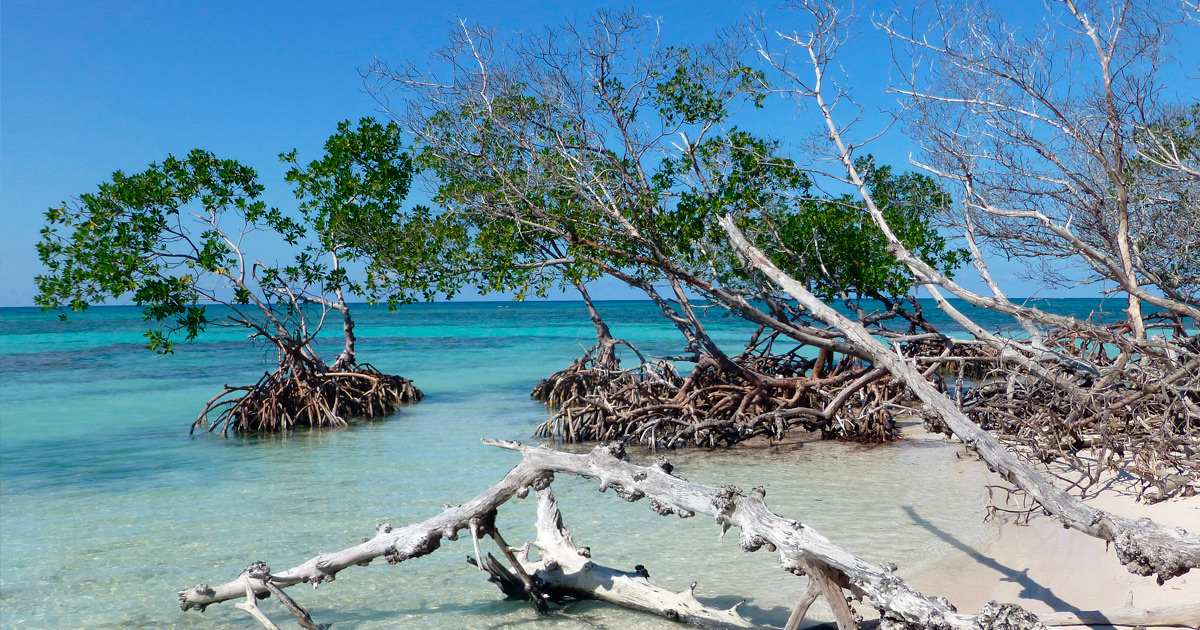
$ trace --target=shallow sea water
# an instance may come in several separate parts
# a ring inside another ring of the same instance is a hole
[[[359,358],[415,380],[428,397],[390,418],[336,431],[299,432],[288,437],[223,439],[209,434],[187,435],[196,411],[225,383],[252,382],[271,358],[236,331],[216,331],[164,358],[145,351],[139,311],[128,307],[99,308],[63,323],[35,309],[0,309],[0,628],[247,628],[254,622],[230,604],[213,605],[203,614],[179,611],[175,592],[198,582],[222,584],[256,559],[278,570],[356,543],[382,522],[409,523],[437,514],[444,503],[462,503],[498,481],[518,459],[514,453],[484,446],[479,437],[527,440],[547,412],[527,395],[538,379],[569,364],[594,338],[581,303],[455,303],[358,310]],[[983,519],[984,493],[976,470],[957,461],[955,445],[936,441],[909,441],[875,448],[829,442],[670,454],[678,474],[702,483],[766,487],[768,505],[779,514],[797,518],[868,560],[896,562],[906,575],[934,565],[954,544],[981,545],[994,531]],[[472,551],[469,539],[451,543],[429,556],[394,566],[382,562],[345,571],[332,584],[291,589],[317,620],[337,630],[479,628],[633,629],[676,627],[665,620],[588,603],[571,605],[539,618],[526,603],[508,601],[463,559]],[[742,612],[755,623],[782,626],[805,581],[780,571],[773,553],[742,554],[733,535],[720,542],[710,519],[663,518],[578,480],[561,478],[554,484],[567,526],[599,563],[626,569],[643,563],[657,583],[679,590],[698,580],[697,596],[724,607],[746,599]],[[681,344],[646,303],[601,303],[615,333],[654,355],[675,354]],[[532,536],[533,498],[501,507],[498,523],[511,543]],[[735,349],[748,331],[743,323],[713,314],[708,324],[716,339]],[[272,599],[263,608],[285,627],[292,622]]]

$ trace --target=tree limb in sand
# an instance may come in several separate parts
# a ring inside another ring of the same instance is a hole
[[[182,609],[202,609],[214,603],[247,597],[247,588],[255,598],[301,582],[317,584],[333,580],[341,570],[383,557],[393,564],[433,552],[444,538],[453,540],[465,529],[475,538],[489,533],[512,564],[507,569],[490,554],[483,558],[477,546],[471,562],[489,573],[507,594],[533,600],[537,605],[562,598],[593,599],[707,627],[747,628],[751,625],[734,610],[723,610],[702,604],[693,595],[694,585],[678,593],[652,584],[644,567],[624,572],[597,564],[586,550],[577,546],[563,527],[558,507],[549,487],[556,474],[568,474],[596,480],[601,493],[610,489],[627,501],[647,499],[650,509],[661,515],[710,516],[725,531],[737,527],[742,550],[749,552],[765,549],[776,552],[783,570],[812,578],[788,625],[796,627],[817,595],[830,599],[842,630],[857,627],[846,602],[847,594],[880,611],[883,629],[939,628],[943,629],[1042,628],[1037,617],[1015,605],[990,603],[977,615],[959,614],[945,599],[925,597],[895,573],[895,566],[867,563],[801,522],[776,515],[767,508],[761,487],[746,494],[734,486],[713,487],[690,482],[672,474],[672,467],[661,458],[650,467],[627,462],[620,446],[599,447],[585,455],[570,454],[539,446],[526,446],[516,442],[485,440],[487,444],[519,452],[523,459],[501,481],[472,500],[418,523],[398,528],[380,524],[373,539],[332,554],[322,554],[294,568],[272,574],[258,569],[220,586],[195,585],[179,594]],[[508,545],[496,530],[496,509],[514,496],[523,497],[531,490],[538,492],[538,532],[535,540],[519,548]],[[1188,611],[1176,611],[1162,619],[1185,619]],[[532,549],[539,551],[539,560],[530,561]]]
[[[937,412],[954,434],[976,450],[984,460],[1000,474],[1026,492],[1065,525],[1092,536],[1112,543],[1120,560],[1131,572],[1141,575],[1156,574],[1160,583],[1200,566],[1200,537],[1178,528],[1162,526],[1148,519],[1133,520],[1090,507],[1081,500],[1058,488],[1029,464],[1012,454],[992,436],[969,419],[952,400],[933,386],[918,369],[893,352],[861,326],[838,313],[772,264],[762,252],[749,243],[729,216],[720,220],[735,248],[751,266],[758,269],[807,308],[817,317],[842,331],[863,349],[870,352],[877,365],[885,367],[908,386],[920,400]]]

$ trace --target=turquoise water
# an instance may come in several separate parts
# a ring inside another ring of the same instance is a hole
[[[286,569],[324,550],[340,549],[372,534],[377,522],[408,523],[439,513],[442,503],[461,503],[497,481],[517,460],[513,453],[481,446],[480,436],[527,440],[547,412],[527,397],[536,380],[565,366],[591,344],[593,332],[581,303],[544,302],[412,305],[392,314],[381,308],[359,308],[360,359],[415,380],[428,397],[392,417],[338,431],[304,432],[286,437],[233,439],[187,434],[194,415],[222,384],[256,381],[272,357],[235,330],[216,331],[164,358],[144,350],[139,310],[126,307],[97,308],[66,323],[36,309],[0,309],[0,628],[246,628],[253,622],[227,603],[203,613],[178,611],[175,593],[188,585],[228,581],[254,559]],[[767,503],[780,513],[803,520],[868,560],[896,562],[906,574],[932,566],[955,540],[977,545],[993,533],[982,521],[984,496],[976,474],[956,463],[955,446],[938,442],[914,441],[874,448],[832,443],[673,455],[679,473],[698,482],[768,487]],[[625,569],[642,563],[661,584],[680,590],[697,579],[699,596],[727,606],[746,598],[745,614],[758,623],[782,625],[804,582],[782,572],[767,553],[742,554],[734,537],[718,543],[716,526],[704,519],[665,519],[573,479],[555,482],[567,525],[601,563]],[[456,542],[429,556],[394,567],[382,563],[344,572],[335,583],[292,593],[319,621],[339,630],[387,628],[495,628],[535,622],[558,628],[674,628],[665,621],[591,604],[574,605],[541,619],[525,604],[509,601],[464,561],[471,543]],[[601,303],[615,334],[633,341],[649,354],[675,354],[681,344],[646,302]],[[532,499],[501,508],[499,523],[510,542],[532,534]],[[741,322],[714,314],[707,319],[714,337],[734,349],[749,329]],[[269,599],[263,606],[279,622],[292,623]],[[1057,310],[1091,309],[1095,302],[1064,303]],[[917,476],[933,481],[934,493],[908,482]],[[910,510],[939,530],[914,525]]]

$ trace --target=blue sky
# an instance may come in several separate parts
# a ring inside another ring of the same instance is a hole
[[[292,199],[276,154],[297,147],[302,160],[314,159],[338,121],[378,113],[357,72],[377,58],[393,62],[427,57],[443,40],[457,16],[506,31],[532,30],[573,17],[583,19],[605,3],[497,2],[476,1],[315,3],[297,2],[88,2],[4,0],[0,12],[0,306],[30,305],[35,292],[33,278],[41,270],[34,249],[45,208],[90,191],[117,169],[132,173],[155,161],[199,147],[257,168],[269,192],[268,202],[287,209]],[[740,19],[762,6],[751,2],[696,2],[666,0],[638,4],[639,11],[661,17],[667,41],[705,39],[717,28]],[[886,53],[872,38],[864,38],[845,61],[856,85],[877,90],[857,92],[864,101],[885,103]],[[773,133],[786,140],[812,131],[811,123],[798,123],[785,106],[772,112]],[[895,164],[908,158],[902,138],[895,138],[874,151]],[[627,292],[610,287],[601,289],[598,297],[627,297]]]
[[[377,58],[395,62],[423,58],[443,42],[453,20],[459,16],[506,31],[535,29],[571,16],[583,18],[603,3],[497,2],[360,2],[348,3],[262,2],[88,2],[5,0],[0,6],[0,306],[30,305],[35,292],[33,277],[41,271],[34,249],[45,209],[92,190],[118,168],[132,173],[168,155],[200,147],[258,168],[273,203],[286,208],[291,200],[276,155],[297,147],[303,159],[314,159],[338,121],[375,113],[375,102],[365,94],[358,72]],[[644,5],[645,12],[666,17],[676,32],[704,37],[719,26],[743,17],[753,4],[719,3],[698,12],[696,3],[667,1]]]

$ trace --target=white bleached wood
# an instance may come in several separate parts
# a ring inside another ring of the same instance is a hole
[[[1037,617],[1014,605],[991,603],[976,615],[959,614],[943,599],[926,597],[890,570],[864,561],[800,522],[774,514],[767,508],[761,488],[745,494],[732,485],[718,488],[693,483],[671,474],[667,465],[641,466],[625,461],[620,447],[599,447],[585,455],[570,454],[543,447],[530,447],[516,442],[484,440],[489,445],[520,452],[523,460],[498,483],[467,503],[419,523],[396,529],[381,524],[374,539],[332,554],[321,554],[295,568],[269,576],[271,584],[281,589],[303,581],[320,583],[331,579],[337,572],[382,556],[397,563],[435,550],[442,536],[453,539],[474,520],[479,532],[494,533],[495,509],[515,495],[522,496],[532,489],[539,493],[538,536],[531,544],[542,553],[538,561],[530,561],[527,553],[512,554],[513,549],[494,536],[528,575],[536,577],[537,591],[550,597],[586,597],[708,627],[743,628],[750,626],[734,609],[724,611],[701,604],[693,594],[694,587],[676,593],[649,582],[645,570],[619,571],[595,563],[587,552],[577,548],[564,528],[549,486],[555,474],[569,474],[597,480],[601,492],[611,489],[629,502],[645,498],[655,513],[688,517],[702,514],[711,517],[723,531],[737,528],[742,549],[749,552],[761,549],[777,552],[780,565],[791,573],[818,575],[816,589],[841,595],[843,588],[880,612],[883,630],[1031,630],[1045,628]],[[258,609],[248,599],[266,590],[262,580],[249,580],[244,576],[214,588],[199,584],[180,593],[181,607],[201,609],[219,601],[248,597],[247,603],[237,605],[251,613]],[[812,586],[801,601],[816,598]]]
[[[244,586],[246,597],[246,601],[235,604],[236,607],[248,613],[265,630],[280,630],[280,628],[267,617],[257,605],[257,597],[249,576],[243,575],[241,581]]]
[[[690,588],[677,592],[651,584],[645,569],[626,572],[599,565],[577,547],[562,523],[561,515],[551,489],[538,491],[537,537],[531,545],[540,551],[539,561],[524,563],[527,571],[537,576],[551,595],[597,600],[627,608],[651,613],[668,619],[711,628],[752,628],[752,624],[733,609],[723,610],[704,605],[694,595],[695,582]]]
[[[1112,543],[1118,558],[1130,572],[1141,575],[1156,575],[1161,582],[1200,566],[1200,537],[1179,528],[1162,526],[1148,519],[1128,519],[1092,507],[1059,488],[1025,462],[1011,453],[993,437],[970,420],[949,397],[939,391],[913,366],[889,349],[860,325],[844,317],[810,293],[803,285],[777,268],[763,252],[748,242],[731,217],[727,215],[719,221],[735,249],[752,266],[768,277],[819,319],[843,332],[850,341],[868,353],[876,364],[885,368],[904,383],[921,401],[937,412],[955,435],[977,451],[984,460],[1003,477],[1020,488],[1068,527]]]
[[[824,564],[841,578],[854,594],[881,613],[883,630],[919,629],[964,630],[998,629],[1019,630],[1045,628],[1034,615],[1012,604],[989,604],[978,616],[956,613],[944,600],[926,597],[891,571],[863,560],[800,522],[776,515],[766,507],[763,490],[757,488],[747,496],[734,486],[716,488],[694,483],[673,475],[658,467],[644,467],[622,460],[618,449],[600,446],[587,455],[573,455],[543,447],[531,447],[516,442],[485,440],[488,444],[521,452],[524,462],[557,474],[570,474],[598,480],[600,491],[611,489],[627,500],[648,499],[652,510],[664,515],[692,516],[702,514],[712,517],[723,530],[738,528],[741,548],[748,552],[764,549],[777,552],[781,568],[800,575],[811,562]]]
[[[420,522],[397,528],[385,523],[377,526],[375,536],[365,542],[331,554],[322,553],[299,566],[272,575],[272,582],[281,587],[287,587],[300,583],[318,584],[333,580],[337,573],[351,566],[364,565],[381,556],[393,564],[430,553],[439,547],[442,536],[454,541],[459,531],[467,528],[471,519],[485,517],[520,491],[549,485],[546,472],[522,461],[498,483],[470,501],[457,507],[448,508],[438,515]],[[215,587],[199,584],[178,593],[182,609],[196,608],[201,610],[210,604],[237,598],[243,594],[244,586],[239,579]],[[256,593],[266,592],[265,586],[255,586]]]

